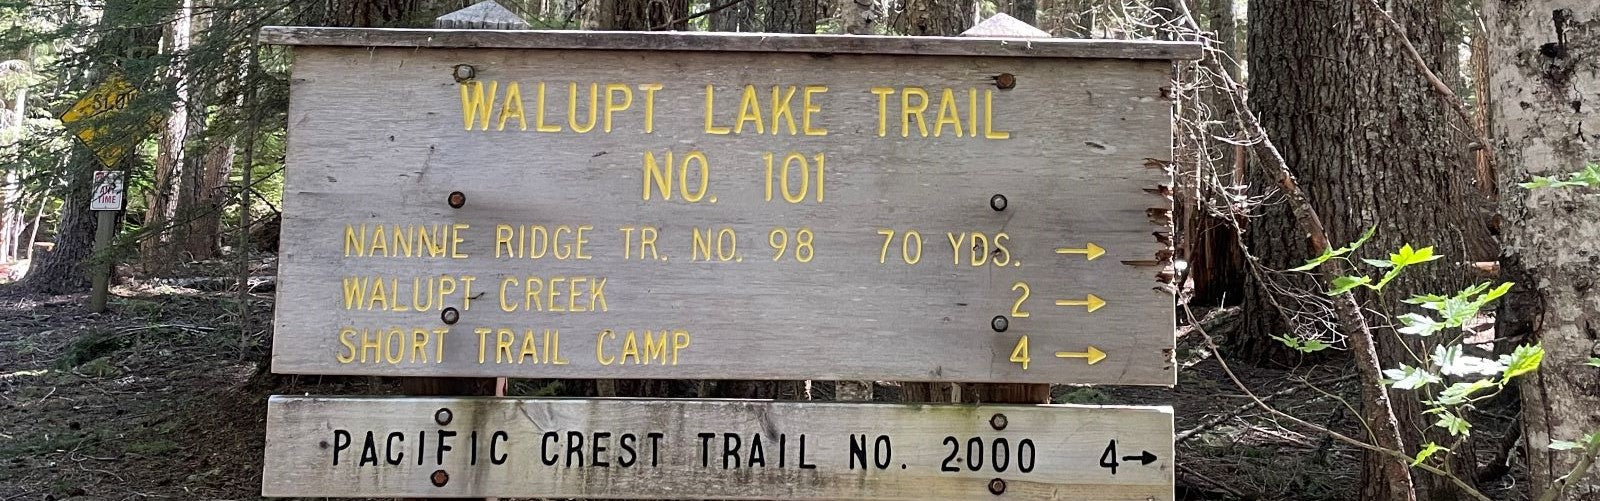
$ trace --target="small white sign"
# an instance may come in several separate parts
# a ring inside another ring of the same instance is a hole
[[[123,209],[125,185],[123,171],[94,171],[94,195],[91,201],[91,210],[107,210],[114,211]]]

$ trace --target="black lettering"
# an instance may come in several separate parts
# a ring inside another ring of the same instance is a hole
[[[942,443],[950,446],[950,452],[941,463],[940,470],[944,472],[956,472],[960,471],[960,467],[951,465],[951,461],[955,460],[959,451],[959,442],[954,436],[946,436]]]
[[[874,465],[880,470],[885,469],[889,466],[892,456],[892,448],[889,437],[885,435],[880,435],[876,440],[874,446]]]
[[[457,435],[457,432],[448,430],[440,430],[436,433],[439,435],[439,443],[436,455],[436,465],[442,465],[445,452],[452,450],[451,446],[447,444],[447,439]]]
[[[654,467],[658,466],[659,452],[659,440],[664,437],[664,434],[659,432],[650,432],[646,434],[651,440],[651,466]]]
[[[856,467],[858,459],[863,469],[867,466],[865,443],[866,439],[865,435],[856,435],[852,434],[850,437],[849,452],[850,456],[849,461],[849,469],[853,471]]]
[[[966,445],[967,449],[966,456],[968,470],[977,471],[984,465],[983,452],[984,454],[982,438],[974,437],[969,439]]]
[[[806,461],[806,434],[800,434],[799,439],[799,453],[797,463],[800,469],[816,469],[816,464],[808,464]]]
[[[622,467],[631,467],[636,461],[637,455],[632,445],[637,438],[636,436],[630,433],[625,433],[619,437],[619,445],[622,450],[624,455],[619,458],[618,464]]]
[[[1020,472],[1028,473],[1033,470],[1035,462],[1035,447],[1034,442],[1030,439],[1022,439],[1018,445],[1018,467]]]
[[[470,441],[469,464],[474,466],[477,464],[478,450],[478,430],[473,430],[470,434]]]
[[[557,432],[549,431],[543,434],[541,440],[541,460],[545,466],[553,466],[559,461],[560,457],[558,453],[552,454],[550,450],[550,446],[559,442],[559,436]]]
[[[373,431],[368,431],[366,434],[359,466],[365,466],[369,464],[378,465],[378,460]]]
[[[504,431],[495,431],[492,435],[489,451],[491,464],[500,465],[505,463],[508,457],[508,454],[497,454],[497,445],[500,440],[509,440],[509,435]]]
[[[702,468],[709,468],[709,449],[710,441],[717,435],[714,433],[705,432],[696,434],[701,440],[701,446]]]
[[[991,461],[995,472],[1005,472],[1008,468],[1011,460],[1010,455],[1010,446],[1007,438],[996,438],[991,445]]]
[[[424,450],[426,441],[426,430],[419,430],[419,435],[417,457],[417,465],[423,465],[425,458]]]
[[[601,459],[602,455],[606,452],[607,446],[602,443],[602,440],[608,439],[612,436],[612,432],[595,432],[592,439],[593,446],[592,461],[592,465],[596,467],[610,467],[609,462]]]
[[[779,433],[779,457],[778,468],[785,468],[786,458],[786,434]]]
[[[732,433],[723,433],[723,449],[722,468],[728,470],[731,457],[733,469],[738,469],[740,465],[739,449],[741,445],[741,440],[738,434]]]
[[[404,455],[403,451],[398,451],[395,445],[397,439],[401,442],[403,447],[404,435],[402,432],[391,432],[388,436],[386,442],[386,460],[389,465],[398,465],[402,462]]]
[[[340,429],[335,429],[334,435],[333,465],[337,466],[339,463],[339,453],[350,447],[351,441],[350,433],[346,430]]]
[[[577,456],[577,467],[583,467],[583,459],[582,452],[584,440],[582,432],[577,431],[569,431],[567,435],[566,462],[565,466],[569,468],[573,466],[573,457]]]
[[[752,440],[748,466],[752,468],[756,466],[760,466],[765,467],[766,465],[761,439],[761,435],[758,433],[753,436]]]

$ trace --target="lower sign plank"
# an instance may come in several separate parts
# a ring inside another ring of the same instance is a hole
[[[1173,500],[1172,413],[1170,407],[888,405],[712,400],[300,397],[275,396],[269,402],[263,496],[648,498],[657,499],[1036,499]]]

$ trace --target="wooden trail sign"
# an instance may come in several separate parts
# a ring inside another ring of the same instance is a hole
[[[931,499],[1022,499],[1173,500],[1172,419],[1171,409],[1088,406],[984,406],[796,403],[724,400],[545,399],[307,397],[274,396],[269,402],[263,496],[375,496],[702,499]]]
[[[1198,46],[1180,43],[655,33],[267,28],[264,42],[295,45],[273,370],[280,373],[498,377],[791,379],[1172,384],[1172,297],[1156,279],[1166,258],[1170,102],[1165,96],[1172,59],[1197,56]]]

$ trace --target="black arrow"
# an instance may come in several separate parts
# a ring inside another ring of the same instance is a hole
[[[1147,465],[1157,460],[1157,457],[1152,453],[1148,451],[1143,451],[1142,455],[1132,456],[1126,456],[1122,457],[1122,461],[1133,461],[1137,460],[1141,462],[1142,465]]]

